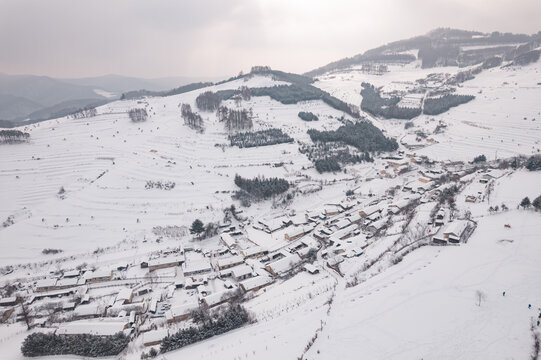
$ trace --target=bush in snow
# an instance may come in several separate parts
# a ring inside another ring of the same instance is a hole
[[[311,112],[302,112],[302,111],[298,113],[298,117],[305,121],[317,121],[319,120],[317,116]]]
[[[541,195],[534,199],[534,201],[532,203],[533,206],[536,211],[540,211],[541,209]]]
[[[526,168],[531,171],[534,171],[541,170],[541,155],[532,155],[528,160],[526,164]]]
[[[153,189],[170,190],[174,188],[176,184],[175,182],[169,181],[161,182],[163,181],[147,181],[145,185],[145,189]]]
[[[485,161],[487,160],[485,155],[478,155],[480,156],[476,156],[473,160],[473,163],[487,162]]]

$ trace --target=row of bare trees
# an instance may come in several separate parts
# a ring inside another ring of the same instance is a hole
[[[240,110],[233,110],[228,108],[224,106],[220,106],[217,111],[217,116],[220,122],[225,122],[225,127],[228,131],[239,130],[248,130],[253,128],[253,113],[251,109],[249,110],[244,109]]]
[[[184,124],[197,131],[202,133],[204,130],[203,122],[202,117],[198,114],[192,111],[191,106],[188,104],[182,104],[181,107],[181,115],[184,120]]]

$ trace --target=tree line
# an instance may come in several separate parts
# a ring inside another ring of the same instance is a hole
[[[160,353],[163,353],[181,348],[188,345],[225,333],[234,329],[239,328],[246,324],[250,321],[250,317],[247,311],[239,304],[234,306],[229,306],[223,313],[219,313],[214,316],[209,318],[203,316],[201,325],[194,325],[184,328],[173,334],[163,339],[160,349]]]
[[[100,336],[87,334],[69,335],[57,335],[53,333],[49,334],[37,332],[27,336],[23,342],[21,349],[23,355],[29,357],[52,355],[74,355],[92,357],[113,356],[118,354],[129,344],[129,338],[122,333],[111,336]]]
[[[203,132],[204,131],[204,127],[202,117],[198,114],[192,111],[191,106],[188,104],[182,104],[181,107],[181,116],[184,120],[184,124],[195,130],[199,132]]]
[[[312,129],[308,130],[308,134],[313,142],[339,142],[353,146],[360,151],[365,152],[394,151],[399,147],[395,139],[385,137],[380,130],[371,123],[366,121],[362,121],[355,123],[349,123],[340,127],[336,130],[332,131],[320,131]]]
[[[474,99],[476,97],[472,95],[447,94],[437,98],[427,98],[424,103],[424,108],[423,112],[428,115],[437,115],[443,113],[447,111],[451,108],[468,102]]]
[[[146,109],[142,108],[137,108],[129,110],[128,114],[132,122],[143,122],[147,120],[148,116]]]
[[[269,129],[250,132],[243,132],[235,134],[229,135],[229,139],[232,146],[237,146],[240,148],[245,148],[261,146],[266,146],[283,143],[289,143],[294,141],[290,136],[286,134],[280,129],[274,128]]]
[[[18,130],[0,130],[0,143],[7,143],[9,144],[25,142],[29,141],[30,135],[29,133]]]
[[[247,130],[252,128],[253,124],[252,120],[253,116],[252,110],[240,109],[242,110],[236,110],[230,109],[224,106],[220,106],[217,111],[217,116],[219,121],[225,123],[225,127],[227,131],[240,130]]]
[[[204,111],[216,111],[218,108],[222,100],[218,94],[211,91],[206,91],[197,96],[196,100],[196,104],[198,109]]]
[[[386,118],[411,119],[421,114],[421,108],[400,107],[397,105],[401,99],[395,96],[388,98],[382,98],[378,90],[371,84],[364,82],[361,84],[362,88],[361,92],[362,98],[361,105],[361,109],[373,115]]]
[[[252,196],[257,199],[266,199],[271,197],[285,192],[289,189],[290,185],[285,179],[273,177],[273,178],[258,177],[251,179],[244,178],[237,174],[235,177],[234,182],[239,188]]]
[[[97,109],[94,107],[84,107],[86,108],[82,108],[75,112],[70,115],[73,119],[89,118],[97,115]]]

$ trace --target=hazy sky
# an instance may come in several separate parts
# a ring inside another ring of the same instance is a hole
[[[301,73],[335,60],[356,54],[388,42],[422,34],[437,27],[452,27],[471,30],[534,33],[541,30],[541,0],[285,0],[89,0],[85,1],[65,0],[0,0],[0,72],[15,74],[34,74],[58,77],[83,77],[113,73],[139,77],[192,76],[228,76],[249,70],[252,65],[269,65],[274,68]]]

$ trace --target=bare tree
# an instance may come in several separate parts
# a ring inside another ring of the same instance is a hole
[[[17,300],[21,305],[21,314],[25,323],[27,327],[27,330],[31,330],[31,328],[33,324],[33,316],[30,309],[29,309],[25,303],[25,299],[21,297],[18,297]]]
[[[478,307],[479,306],[481,306],[481,302],[486,300],[486,294],[484,292],[480,290],[476,290],[475,295]]]

